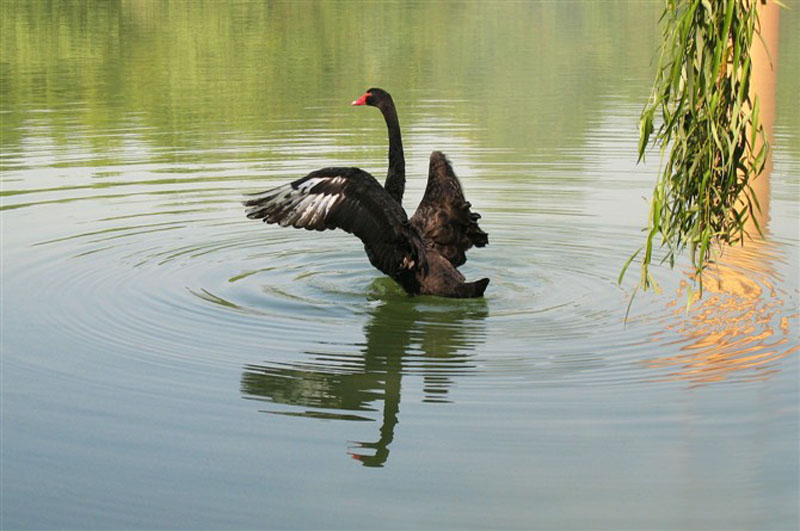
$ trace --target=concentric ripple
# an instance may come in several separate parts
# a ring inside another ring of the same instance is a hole
[[[243,396],[271,402],[271,412],[349,418],[375,409],[375,401],[399,400],[399,382],[419,390],[421,401],[450,402],[455,389],[514,389],[520,386],[631,385],[678,379],[694,383],[769,377],[796,350],[796,297],[782,280],[792,249],[766,241],[759,248],[733,250],[717,281],[707,283],[708,296],[687,314],[680,273],[664,272],[666,296],[639,295],[626,322],[630,290],[617,284],[619,269],[637,228],[608,217],[605,206],[619,201],[620,192],[635,197],[643,187],[634,171],[615,173],[616,181],[600,168],[589,171],[567,154],[556,163],[524,157],[512,165],[494,159],[510,155],[501,151],[477,151],[460,143],[444,144],[490,237],[490,247],[472,250],[463,270],[468,279],[491,278],[486,299],[463,301],[426,297],[410,298],[368,264],[359,240],[340,231],[318,233],[268,226],[245,219],[240,202],[243,193],[269,188],[299,175],[321,161],[309,160],[277,164],[218,161],[256,144],[250,139],[206,153],[207,163],[176,165],[134,158],[95,171],[79,157],[47,156],[49,145],[30,144],[22,154],[7,156],[3,202],[5,267],[4,299],[20,313],[14,325],[22,328],[33,313],[40,328],[61,331],[81,357],[81,345],[139,363],[201,372],[240,367]],[[422,194],[426,155],[411,148],[406,206]],[[91,378],[95,371],[74,372],[74,358],[55,367],[74,378]],[[607,179],[605,191],[589,197],[584,190],[595,179]],[[25,181],[35,163],[43,165],[40,179]],[[18,360],[14,363],[40,363],[52,371],[54,361]],[[419,126],[418,135],[435,135],[437,130]],[[86,364],[97,361],[86,353]],[[383,166],[377,157],[370,166]]]

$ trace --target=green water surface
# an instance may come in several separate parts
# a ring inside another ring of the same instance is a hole
[[[0,522],[2,529],[238,529],[283,528],[795,529],[798,525],[798,270],[800,170],[800,58],[798,5],[781,14],[774,148],[765,239],[727,253],[703,300],[686,313],[687,264],[655,270],[664,291],[638,295],[625,322],[636,271],[617,285],[621,265],[640,244],[659,153],[636,166],[637,123],[654,75],[661,1],[482,2],[98,1],[4,0],[0,5],[0,226],[2,236]],[[372,85],[390,90],[398,106],[409,177],[404,204],[410,213],[423,193],[430,151],[447,153],[491,241],[486,249],[472,249],[462,270],[468,279],[491,277],[485,299],[462,301],[408,296],[369,265],[360,242],[342,231],[315,233],[265,225],[244,218],[241,195],[286,183],[320,167],[355,165],[382,178],[386,170],[387,131],[378,110],[348,105]]]

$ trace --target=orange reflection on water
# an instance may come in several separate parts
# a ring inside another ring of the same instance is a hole
[[[649,360],[645,363],[652,368],[676,368],[665,379],[690,381],[694,383],[706,383],[724,380],[735,373],[738,377],[748,379],[765,379],[777,371],[775,362],[797,352],[800,348],[791,333],[793,320],[795,331],[799,314],[783,315],[784,299],[773,283],[777,274],[768,266],[770,258],[776,259],[765,242],[750,242],[747,248],[726,249],[725,262],[706,274],[704,297],[688,311],[677,302],[686,300],[688,283],[683,281],[671,304],[673,317],[679,321],[666,329],[677,332],[682,338],[675,344],[683,344],[678,354]]]

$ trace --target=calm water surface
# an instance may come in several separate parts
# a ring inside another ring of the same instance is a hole
[[[624,323],[636,271],[619,287],[616,278],[627,256],[639,246],[659,155],[636,166],[637,115],[650,90],[661,2],[437,3],[123,2],[3,2],[0,8],[2,175],[2,528],[796,528],[798,524],[798,199],[800,176],[798,9],[782,16],[766,239],[727,253],[702,302],[686,313],[686,265],[656,271],[664,293],[638,295]],[[339,231],[323,234],[269,227],[243,218],[241,194],[266,189],[327,165],[358,165],[380,177],[386,172],[386,131],[378,110],[348,106],[370,85],[389,89],[398,104],[409,174],[405,206],[411,210],[422,195],[430,150],[448,153],[491,240],[489,248],[472,250],[464,271],[468,278],[492,277],[485,301],[410,298],[368,264],[359,241]]]

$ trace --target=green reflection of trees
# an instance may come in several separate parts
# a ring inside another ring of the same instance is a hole
[[[423,299],[393,299],[375,308],[364,330],[365,339],[362,350],[355,354],[337,354],[329,352],[309,353],[311,360],[284,365],[247,365],[240,381],[244,397],[282,405],[281,409],[267,410],[274,414],[345,420],[372,420],[370,413],[380,406],[381,416],[378,437],[374,442],[355,442],[349,454],[366,466],[382,466],[388,458],[400,409],[401,381],[404,376],[422,376],[426,401],[443,401],[451,384],[451,378],[470,369],[470,351],[484,338],[481,323],[488,313],[484,299],[455,303],[436,301],[442,305],[426,308]]]
[[[405,126],[410,124],[414,109],[430,100],[445,99],[460,102],[444,110],[447,119],[471,125],[458,132],[482,143],[506,148],[574,146],[581,142],[591,110],[603,106],[602,99],[610,94],[639,99],[641,92],[627,89],[632,79],[646,80],[656,33],[641,29],[655,26],[658,5],[636,2],[505,2],[219,2],[215,0],[169,1],[8,1],[1,3],[0,35],[2,74],[3,145],[13,147],[32,132],[24,127],[35,108],[56,111],[36,118],[48,125],[34,134],[47,134],[63,145],[73,141],[76,128],[91,134],[83,135],[95,150],[110,150],[123,142],[121,136],[101,133],[133,128],[153,146],[182,146],[220,142],[217,133],[280,134],[298,122],[305,128],[355,129],[356,120],[370,120],[381,131],[380,121],[347,112],[346,103],[369,85],[383,85],[396,94]],[[343,144],[364,142],[362,134],[338,137]]]
[[[796,134],[800,120],[800,105],[796,105],[797,95],[800,90],[800,48],[798,44],[798,35],[800,35],[800,5],[796,2],[785,2],[789,8],[781,10],[778,58],[779,70],[776,83],[776,93],[777,113],[775,119],[775,127],[795,132],[775,139],[776,149],[787,150],[795,159],[800,158],[800,134]]]

